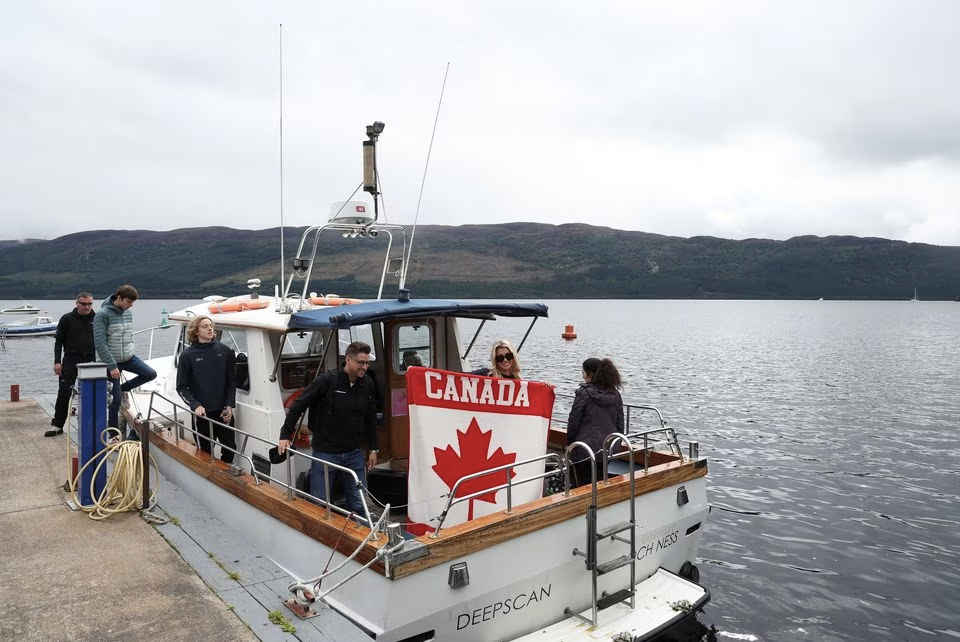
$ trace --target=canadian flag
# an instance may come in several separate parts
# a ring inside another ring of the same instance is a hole
[[[434,530],[457,481],[467,475],[545,455],[549,423],[554,401],[554,388],[544,383],[481,376],[413,366],[406,371],[407,396],[409,405],[410,433],[408,488],[408,530],[417,536]],[[506,509],[507,489],[493,490],[507,482],[508,474],[513,482],[544,473],[543,459],[462,482],[456,489],[456,497],[482,493],[452,507],[443,522],[444,527]],[[542,497],[542,479],[514,486],[512,490],[512,504],[516,505]]]

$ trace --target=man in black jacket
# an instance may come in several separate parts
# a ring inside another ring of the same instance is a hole
[[[233,350],[216,340],[215,324],[211,318],[206,316],[197,316],[190,321],[187,330],[187,339],[190,345],[179,357],[177,372],[177,392],[195,414],[194,428],[196,445],[205,453],[212,453],[212,438],[222,444],[220,459],[227,464],[233,463],[236,447],[235,433],[232,428],[234,420],[233,410],[236,402],[236,377],[235,354]]]
[[[313,457],[353,470],[361,484],[366,484],[366,471],[377,463],[378,439],[376,424],[376,388],[371,378],[364,376],[370,364],[370,346],[362,342],[354,342],[347,347],[344,367],[340,370],[319,374],[290,406],[280,433],[278,452],[282,455],[290,445],[295,428],[306,409],[310,410],[308,425],[313,435]],[[331,487],[338,476],[342,478],[349,510],[363,516],[363,506],[358,489],[350,476],[330,466],[328,475]],[[325,501],[324,465],[315,462],[310,469],[310,493]],[[365,441],[369,450],[365,462],[361,449]]]
[[[60,318],[55,335],[54,350],[54,372],[59,376],[59,386],[54,415],[51,421],[52,429],[46,431],[43,435],[50,437],[62,434],[70,409],[71,394],[78,375],[78,364],[94,361],[95,355],[94,339],[92,327],[94,316],[92,295],[87,292],[80,292],[76,297],[74,309]]]

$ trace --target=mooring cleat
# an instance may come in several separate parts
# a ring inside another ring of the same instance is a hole
[[[285,605],[301,619],[307,619],[320,615],[316,607],[316,592],[314,587],[304,584],[300,580],[290,584],[288,589],[294,596],[284,601]]]
[[[298,603],[296,599],[290,598],[283,603],[300,619],[309,619],[319,615],[319,611],[313,606],[304,606]]]

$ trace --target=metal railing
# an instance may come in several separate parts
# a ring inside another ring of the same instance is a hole
[[[335,511],[349,518],[356,513],[345,510],[326,500],[298,488],[293,484],[272,476],[256,469],[252,458],[243,451],[247,450],[247,444],[251,439],[264,445],[268,451],[277,444],[254,434],[245,431],[234,426],[230,426],[211,417],[204,417],[207,421],[232,431],[244,440],[237,450],[220,443],[221,449],[226,449],[239,456],[250,464],[250,472],[256,485],[261,484],[261,479],[265,479],[286,489],[288,499],[292,500],[301,497],[326,508],[328,519]],[[192,418],[199,417],[189,407],[158,392],[152,392],[146,420],[149,426],[152,417],[157,416],[166,421],[168,430],[176,425],[175,440],[177,444],[187,431],[197,438],[211,440],[211,464],[214,460],[212,451],[215,439],[194,430]],[[374,524],[365,495],[365,490],[358,477],[353,470],[298,451],[291,447],[286,450],[288,456],[285,461],[287,477],[292,483],[295,470],[294,457],[300,457],[311,462],[311,467],[315,462],[323,467],[325,497],[330,497],[330,468],[346,474],[358,491],[363,510],[363,515],[357,515],[358,519],[363,520],[368,527]],[[161,399],[173,408],[172,416],[160,410],[154,403],[155,398]],[[191,417],[190,427],[181,420],[184,415]],[[373,539],[379,538],[376,534]]]
[[[158,330],[167,330],[174,327],[174,325],[170,324],[165,320],[158,325],[134,331],[132,336],[136,336],[148,332],[150,333],[148,344],[148,348],[146,360],[149,360],[153,358],[153,347],[155,332]]]
[[[564,459],[555,453],[549,453],[521,461],[503,465],[462,477],[453,485],[446,504],[438,519],[437,527],[430,537],[439,539],[442,526],[451,508],[460,503],[488,494],[498,492],[503,489],[507,489],[507,513],[512,512],[512,488],[516,486],[552,477],[563,473],[565,468]],[[506,482],[497,486],[483,489],[457,498],[457,491],[462,484],[474,479],[497,473],[501,471],[506,471]],[[552,461],[557,464],[558,468],[517,480],[513,480],[510,473],[514,468],[537,462],[542,460],[545,462]]]
[[[683,454],[674,430],[667,426],[667,422],[658,408],[650,405],[624,403],[624,421],[625,435],[629,440],[642,442],[644,448],[654,449],[658,444],[666,444],[674,455],[683,459]],[[567,422],[567,415],[562,413],[569,411],[574,395],[563,393],[556,393],[556,397],[561,403],[559,408],[555,407],[551,422],[551,426],[561,426],[566,428]],[[652,413],[655,417],[654,424],[659,427],[644,429],[635,429],[634,424],[640,422],[644,413]],[[656,434],[663,435],[662,439],[653,439]]]

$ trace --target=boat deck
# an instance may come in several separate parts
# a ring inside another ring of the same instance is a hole
[[[348,555],[358,547],[369,532],[366,527],[360,527],[342,515],[304,499],[291,499],[283,485],[258,481],[252,474],[231,475],[228,465],[200,451],[189,441],[175,438],[174,431],[155,428],[149,431],[152,448],[158,448],[184,466],[226,491],[321,543]],[[381,560],[374,562],[371,568],[394,579],[455,560],[465,555],[530,532],[584,515],[592,501],[590,485],[571,489],[570,494],[556,493],[514,508],[510,513],[496,513],[442,529],[440,537],[424,536],[415,538],[424,548],[421,555],[402,564],[392,564],[388,570]],[[707,474],[706,462],[685,460],[660,463],[636,475],[636,494],[640,495],[702,477]],[[626,500],[630,493],[629,476],[614,476],[598,487],[598,509]],[[358,563],[367,563],[376,557],[377,549],[387,545],[386,536],[364,545],[357,556]]]

